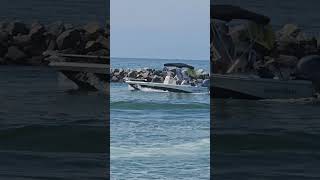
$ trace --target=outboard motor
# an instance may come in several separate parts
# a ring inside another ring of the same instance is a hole
[[[300,79],[311,80],[315,87],[317,92],[319,92],[320,88],[320,56],[318,55],[310,55],[312,56],[307,56],[302,58],[297,65],[297,77]]]

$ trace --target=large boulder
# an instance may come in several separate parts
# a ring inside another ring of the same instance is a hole
[[[137,78],[135,77],[139,74],[135,71],[131,71],[126,75],[130,78]]]
[[[45,41],[43,40],[39,40],[37,41],[31,41],[31,43],[30,44],[23,47],[23,50],[27,55],[32,56],[38,56],[42,55],[43,52],[47,49],[47,45]]]
[[[29,35],[23,35],[19,34],[19,35],[13,37],[13,44],[19,46],[19,47],[23,47],[29,45],[31,43],[31,39]]]
[[[146,79],[150,77],[150,73],[151,72],[147,71],[142,74],[142,75],[144,79]]]
[[[42,65],[44,60],[44,57],[40,55],[41,56],[34,56],[26,60],[29,65]]]
[[[155,75],[152,79],[151,82],[158,83],[162,83],[164,79],[163,78],[163,77]]]
[[[55,39],[51,39],[50,41],[49,39],[47,46],[47,50],[50,50],[48,51],[52,50],[56,50],[57,46],[56,40]]]
[[[59,21],[52,23],[48,25],[46,29],[47,29],[47,32],[45,32],[49,35],[53,35],[51,36],[57,37],[62,33],[65,31],[65,27],[63,22],[62,21]]]
[[[87,53],[90,52],[98,51],[98,50],[102,49],[102,45],[99,43],[95,41],[90,41],[86,43],[85,50]]]
[[[109,39],[108,39],[105,37],[101,35],[97,38],[96,42],[102,45],[100,46],[105,49],[110,49]]]
[[[8,48],[8,51],[6,55],[5,56],[6,59],[12,61],[14,63],[22,63],[25,59],[28,56],[25,53],[16,46],[12,46]]]
[[[75,26],[74,25],[70,23],[68,23],[64,24],[65,31],[66,30],[70,30],[75,28]]]
[[[120,79],[116,76],[114,76],[111,78],[111,82],[118,82],[119,80]]]
[[[3,57],[7,52],[7,48],[8,50],[7,46],[6,46],[0,42],[0,57]]]
[[[0,42],[7,42],[9,40],[9,36],[8,32],[4,31],[1,31],[0,29]]]
[[[6,30],[8,33],[14,36],[18,35],[19,34],[28,34],[29,32],[28,28],[27,28],[26,24],[23,23],[19,21],[14,21],[12,22],[11,22],[7,25]]]
[[[9,25],[9,22],[7,21],[1,21],[0,24],[0,32],[2,30],[6,30],[8,25]]]
[[[56,41],[59,49],[60,50],[71,48],[76,48],[79,44],[81,39],[81,35],[79,31],[80,30],[75,29],[71,29],[64,32],[60,35],[59,36]]]
[[[45,31],[46,31],[45,26],[37,22],[36,22],[32,24],[30,30],[29,35],[32,40],[39,40],[43,39]]]
[[[97,37],[97,35],[98,35],[104,31],[100,24],[97,22],[92,22],[87,24],[83,27],[83,28],[89,36],[93,37]]]
[[[0,57],[0,65],[2,65],[6,64],[6,62],[4,58]]]

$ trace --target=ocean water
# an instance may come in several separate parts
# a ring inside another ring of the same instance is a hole
[[[54,0],[56,1],[48,0],[2,0],[0,8],[0,21],[7,19],[11,20],[14,19],[21,20],[27,22],[31,22],[37,20],[43,23],[51,23],[55,21],[63,21],[67,23],[78,24],[84,24],[92,21],[96,21],[102,23],[106,23],[106,18],[109,14],[109,0]]]
[[[111,58],[111,68],[133,69],[146,68],[157,69],[162,70],[164,64],[167,63],[173,63],[171,62],[178,63],[184,63],[189,64],[193,66],[197,69],[203,69],[208,72],[210,71],[209,62],[209,60],[184,60],[178,59],[174,60],[170,59],[149,59],[129,58],[113,58],[115,57]]]
[[[234,100],[212,100],[211,105],[212,120],[214,124],[213,134],[213,149],[214,153],[213,160],[213,179],[289,179],[293,180],[297,179],[311,180],[320,178],[320,174],[318,168],[320,165],[320,144],[318,140],[320,136],[320,114],[319,110],[320,104],[320,100],[310,99],[300,99],[296,100],[272,100],[256,101]]]
[[[52,69],[44,67],[2,66],[0,70],[0,160],[0,179],[104,179],[107,177],[108,141],[108,136],[106,124],[108,112],[108,98],[105,94],[97,92],[92,93],[75,91],[69,91],[59,84],[57,72]]]
[[[210,104],[210,99],[208,94],[184,94],[160,92],[152,92],[130,91],[127,85],[122,83],[111,83],[110,119],[111,135],[111,179],[199,179],[209,179],[210,163]],[[112,66],[126,68],[144,67],[145,66],[162,68],[163,63],[171,60],[153,60],[146,65],[145,60],[122,59],[112,59]],[[203,66],[208,61],[183,61],[189,64],[199,67]]]
[[[212,146],[213,156],[211,156],[213,162],[212,169],[213,179],[236,179],[269,179],[280,180],[284,179],[297,180],[315,180],[320,178],[319,168],[320,164],[320,144],[318,140],[320,133],[320,125],[319,100],[311,99],[250,101],[244,100],[231,100],[211,99],[211,114],[213,126],[212,133]],[[221,4],[228,4],[237,5],[271,17],[271,24],[277,29],[281,28],[284,24],[289,23],[297,24],[305,32],[315,35],[319,35],[320,29],[320,22],[319,1],[314,0],[306,1],[295,0],[291,1],[281,1],[271,0],[267,1],[249,0],[214,0],[210,3]]]

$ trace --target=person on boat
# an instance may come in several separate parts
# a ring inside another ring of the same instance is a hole
[[[176,70],[176,74],[174,78],[176,79],[177,83],[177,84],[181,84],[181,83],[183,80],[183,76],[182,72],[180,68],[177,68]]]
[[[186,85],[190,84],[191,79],[190,76],[189,76],[187,71],[189,70],[183,70],[182,72],[183,80],[181,84],[182,85]]]

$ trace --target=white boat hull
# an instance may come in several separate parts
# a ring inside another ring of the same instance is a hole
[[[312,82],[308,81],[298,80],[289,80],[287,81],[271,79],[266,79],[250,77],[246,77],[229,75],[225,75],[213,74],[211,78],[212,85],[211,83],[213,97],[218,98],[223,98],[246,99],[291,99],[312,97],[314,94],[314,90]]]
[[[195,86],[187,85],[176,85],[160,83],[147,82],[135,81],[126,81],[130,88],[136,90],[140,90],[151,89],[155,91],[175,92],[178,93],[204,93],[209,92],[209,91],[208,87]]]

